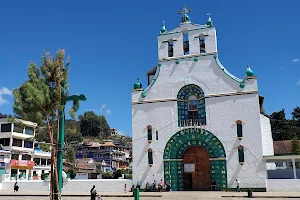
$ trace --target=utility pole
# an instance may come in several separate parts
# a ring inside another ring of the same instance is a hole
[[[62,100],[61,104],[63,107],[60,112],[59,125],[58,149],[57,156],[57,165],[58,183],[60,194],[61,196],[61,193],[63,185],[62,180],[63,163],[63,159],[64,141],[64,129],[65,117],[65,113],[64,108],[67,102],[72,101],[86,101],[87,99],[85,95],[81,94],[82,95],[73,95],[66,98]]]
[[[103,107],[104,105],[100,103],[100,116],[104,115],[103,114]]]

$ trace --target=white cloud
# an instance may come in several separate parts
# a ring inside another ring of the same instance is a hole
[[[12,91],[5,87],[2,87],[0,90],[0,106],[8,102],[7,101],[7,100],[4,99],[3,95],[8,95],[12,96]]]
[[[299,80],[294,84],[299,85],[300,85],[300,80]]]
[[[293,61],[291,62],[295,63],[300,61],[300,59],[299,58],[295,58],[291,60]]]
[[[110,115],[111,114],[111,110],[109,109],[107,109],[106,112],[107,115]]]

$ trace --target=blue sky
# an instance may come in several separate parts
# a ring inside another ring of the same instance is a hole
[[[248,63],[258,76],[259,93],[265,97],[264,107],[267,113],[285,108],[289,118],[294,107],[300,104],[299,100],[300,80],[300,40],[299,11],[300,1],[263,1],[259,0],[245,1],[236,0],[228,1],[221,0],[209,1],[182,0],[148,1],[99,1],[95,0],[85,1],[2,1],[0,8],[0,22],[1,26],[0,43],[0,112],[10,114],[12,113],[13,98],[10,94],[10,90],[17,87],[27,79],[27,67],[31,59],[39,64],[43,49],[53,53],[59,48],[65,48],[67,53],[71,57],[70,74],[70,81],[71,93],[76,94],[83,93],[87,95],[89,101],[82,103],[79,114],[92,109],[99,115],[101,103],[105,105],[103,111],[111,126],[117,128],[126,135],[131,135],[131,89],[138,76],[146,86],[146,72],[157,64],[157,36],[163,20],[165,20],[167,29],[174,29],[179,23],[181,17],[177,13],[185,4],[192,9],[190,16],[192,21],[199,24],[204,24],[207,18],[206,14],[210,11],[217,31],[218,49],[221,62],[229,71],[238,77],[243,78]]]

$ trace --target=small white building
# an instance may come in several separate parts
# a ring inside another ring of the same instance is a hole
[[[236,187],[236,179],[240,180],[240,188],[266,188],[267,166],[264,157],[274,155],[273,144],[269,119],[261,114],[263,97],[259,96],[257,80],[253,71],[248,66],[245,77],[241,79],[236,77],[226,70],[219,60],[217,45],[216,29],[213,24],[210,15],[204,26],[193,23],[188,15],[189,9],[185,8],[180,12],[183,16],[178,27],[169,30],[163,25],[158,36],[158,65],[147,73],[148,79],[148,85],[143,89],[139,80],[135,83],[132,92],[132,123],[133,157],[133,184],[136,185],[138,181],[145,187],[146,183],[153,183],[154,179],[158,183],[161,179],[165,182],[169,182],[173,191],[188,190],[223,190]]]
[[[34,164],[34,165],[31,176],[34,180],[38,180],[42,179],[42,174],[47,174],[50,172],[51,168],[51,154],[50,149],[49,147],[49,151],[45,151],[39,146],[42,144],[49,145],[51,144],[41,143],[36,143],[35,145],[33,158]]]
[[[35,131],[37,124],[32,122],[26,121],[19,119],[14,119],[13,123],[8,118],[2,118],[0,121],[0,143],[2,147],[2,150],[11,152],[9,156],[10,161],[8,166],[6,166],[6,172],[13,178],[23,179],[27,179],[31,175],[34,164],[33,160],[34,144],[33,145],[35,135]]]

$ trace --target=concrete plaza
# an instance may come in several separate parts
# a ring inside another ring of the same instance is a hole
[[[212,200],[220,199],[229,200],[238,200],[247,199],[247,193],[243,192],[239,193],[231,192],[170,192],[166,193],[141,193],[140,200],[182,200],[186,199],[193,200],[199,199]],[[295,199],[296,197],[300,198],[300,192],[253,192],[254,198],[252,199],[257,199],[263,200],[270,199]],[[47,200],[50,198],[44,195],[47,194],[40,194],[44,196],[27,196],[30,194],[22,193],[17,194],[15,193],[8,193],[0,190],[0,199],[3,200]],[[133,200],[132,193],[110,193],[108,194],[104,194],[103,200],[115,199],[118,200]],[[63,196],[62,200],[89,200],[90,198],[87,193],[83,194],[64,194],[68,196]],[[162,194],[162,196],[158,198],[157,194]],[[73,197],[68,195],[79,195]],[[260,198],[255,198],[255,196],[259,197]],[[34,195],[39,195],[37,194],[31,194]]]

